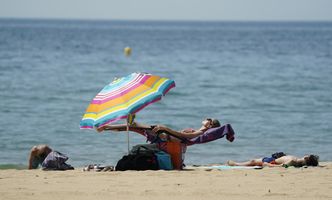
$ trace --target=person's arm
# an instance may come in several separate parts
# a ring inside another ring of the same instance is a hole
[[[284,165],[280,164],[273,164],[265,162],[263,162],[262,166],[265,167],[265,166],[272,167],[281,167]]]
[[[101,132],[105,130],[116,131],[127,131],[127,124],[115,124],[111,125],[110,124],[97,128],[98,133],[99,132]],[[138,123],[137,124],[136,122],[131,125],[129,125],[129,131],[131,128],[146,129],[150,129],[151,127],[151,125],[142,124]]]
[[[153,132],[157,133],[159,131],[163,131],[168,132],[176,136],[188,139],[191,139],[196,137],[202,134],[204,132],[202,131],[197,131],[188,133],[184,133],[182,132],[176,131],[168,127],[161,125],[157,125],[153,130]]]
[[[183,133],[180,134],[184,135],[182,136],[188,139],[192,139],[197,137],[203,134],[204,132],[200,130],[192,132],[187,133],[189,132]]]
[[[156,133],[160,131],[167,132],[171,134],[179,137],[183,137],[183,134],[180,132],[174,130],[170,128],[163,125],[157,125],[156,127],[151,130],[155,133]]]
[[[115,125],[107,125],[97,128],[97,131],[100,132],[104,131],[105,130],[121,131],[125,131],[127,127],[127,124],[117,124]]]

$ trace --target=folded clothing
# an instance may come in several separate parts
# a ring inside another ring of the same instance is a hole
[[[69,159],[66,155],[65,155],[57,151],[51,151],[42,163],[42,169],[45,170],[72,170],[75,168],[65,162]]]

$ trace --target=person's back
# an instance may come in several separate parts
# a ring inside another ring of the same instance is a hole
[[[294,162],[296,162],[298,158],[292,155],[285,155],[287,156],[283,156],[274,160],[275,164],[279,165],[286,164],[292,162],[296,161]]]
[[[42,164],[42,163],[49,153],[53,151],[52,150],[49,146],[42,144],[44,145],[39,145],[32,147],[29,158],[28,169],[34,169],[38,168],[39,165]]]

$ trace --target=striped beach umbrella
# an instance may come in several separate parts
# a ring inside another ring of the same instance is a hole
[[[155,75],[144,73],[133,73],[128,76],[116,79],[101,90],[91,102],[86,111],[80,123],[81,129],[89,129],[98,128],[110,123],[115,122],[121,119],[126,119],[139,111],[148,105],[161,99],[171,88],[175,87],[175,81]]]

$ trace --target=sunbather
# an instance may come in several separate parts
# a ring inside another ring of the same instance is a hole
[[[263,158],[255,159],[245,162],[235,162],[231,160],[230,160],[226,163],[231,166],[267,166],[271,167],[284,166],[288,167],[289,166],[299,167],[306,166],[317,166],[318,164],[319,156],[315,155],[305,155],[304,157],[300,158],[290,155],[285,155],[278,158],[268,157]]]
[[[211,128],[220,127],[220,122],[216,119],[212,119],[208,118],[204,120],[203,120],[200,128],[196,130],[194,129],[185,129],[181,131],[176,131],[168,127],[163,125],[159,125],[155,126],[152,130],[154,133],[163,132],[171,133],[173,135],[184,138],[188,139],[192,139],[201,135],[209,129]]]
[[[176,131],[166,126],[162,125],[148,125],[136,123],[136,122],[128,126],[129,131],[133,131],[141,134],[145,136],[148,129],[149,134],[153,133],[154,135],[158,134],[160,138],[165,139],[169,141],[173,141],[186,140],[189,144],[198,143],[203,143],[217,139],[226,135],[229,141],[234,141],[234,132],[229,124],[225,125],[223,130],[218,132],[218,136],[210,134],[203,139],[199,138],[200,136],[203,137],[208,130],[213,128],[220,127],[220,122],[216,119],[212,119],[208,118],[203,120],[200,128],[196,130],[194,129],[185,129],[181,131]],[[101,127],[96,130],[100,132],[105,130],[122,131],[127,131],[127,124],[117,124],[115,125],[106,125]],[[165,133],[159,134],[161,132]]]
[[[38,168],[38,166],[42,164],[42,163],[50,152],[52,152],[52,150],[49,146],[42,144],[43,145],[38,145],[31,148],[30,154],[28,162],[28,169],[34,169]]]

